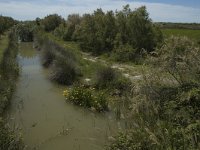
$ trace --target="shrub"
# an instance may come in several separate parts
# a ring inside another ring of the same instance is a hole
[[[15,86],[15,82],[19,72],[18,66],[16,60],[18,48],[17,39],[16,33],[12,30],[10,34],[9,35],[9,41],[8,46],[5,50],[3,54],[3,58],[1,62],[0,63],[0,116],[2,115],[5,109],[8,105],[14,91]],[[1,117],[0,118],[0,149],[5,150],[22,150],[24,147],[21,136],[17,136],[15,129],[12,129],[7,126],[7,124],[3,121]]]
[[[76,56],[74,52],[61,46],[57,43],[51,40],[50,40],[48,36],[42,35],[45,33],[39,32],[36,35],[36,40],[41,47],[43,47],[42,62],[42,64],[46,67],[47,67],[52,64],[50,78],[52,81],[56,81],[58,83],[66,85],[70,85],[75,81],[76,81],[81,74],[81,72],[79,68],[78,63]]]
[[[83,86],[77,85],[75,86],[74,86],[72,90],[68,93],[67,91],[64,91],[64,95],[66,98],[68,100],[77,105],[90,108],[93,108],[99,112],[104,111],[106,111],[108,108],[108,103],[106,98],[103,92],[97,93],[95,92],[93,88],[86,87],[82,85]]]
[[[114,69],[113,69],[109,67],[103,67],[99,69],[96,73],[96,85],[99,89],[100,88],[110,87],[112,82],[116,79],[117,75]]]
[[[118,75],[117,79],[112,83],[113,90],[114,89],[116,89],[120,91],[121,93],[126,92],[128,92],[126,93],[130,92],[131,88],[131,81],[130,80],[126,78],[121,75]]]
[[[43,20],[42,18],[41,24],[44,28],[45,31],[49,32],[55,30],[56,26],[57,27],[62,23],[64,23],[64,19],[60,16],[57,15],[57,14],[54,14],[46,16]]]
[[[12,18],[10,17],[6,17],[1,15],[0,18],[0,25],[1,23],[0,30],[0,37],[1,39],[1,35],[5,32],[10,28],[16,24],[18,22],[16,21]]]
[[[59,38],[63,40],[65,39],[67,31],[67,28],[63,25],[65,24],[60,24],[59,27],[57,27],[54,31],[54,35]]]
[[[70,92],[68,96],[67,95],[67,100],[68,100],[77,105],[83,106],[86,107],[90,107],[88,108],[92,107],[92,102],[93,100],[92,93],[91,89],[88,89],[83,86],[75,86]]]
[[[185,37],[171,37],[158,51],[159,57],[153,59],[154,63],[157,67],[156,71],[152,69],[151,71],[143,75],[143,83],[140,83],[139,88],[134,90],[134,97],[132,101],[130,116],[133,119],[130,123],[131,129],[124,133],[118,136],[108,149],[118,150],[129,149],[181,149],[192,149],[196,150],[200,148],[200,110],[200,101],[199,68],[200,60],[198,59],[200,54],[200,49],[194,45],[195,44]]]
[[[134,61],[134,58],[136,50],[131,46],[127,44],[125,45],[121,45],[115,49],[113,55],[114,55],[114,59],[117,61],[126,62],[130,61]]]
[[[93,100],[93,106],[98,112],[99,110],[99,112],[108,110],[108,98],[107,100],[106,96],[104,92],[100,92],[96,94],[95,93]]]
[[[43,47],[42,56],[42,65],[45,67],[49,67],[53,62],[55,58],[55,53],[53,49],[52,50],[52,45],[48,44],[49,45],[45,45],[44,49]]]
[[[98,70],[97,69],[96,76],[96,81],[95,86],[100,89],[106,89],[113,90],[117,90],[119,96],[126,93],[130,92],[130,88],[131,82],[130,80],[122,76],[120,73],[109,67],[103,67]]]
[[[70,85],[75,81],[79,78],[77,77],[80,76],[80,71],[75,62],[71,59],[70,59],[63,57],[56,57],[56,58],[53,65],[52,72],[50,76],[50,79],[57,82],[61,84]]]
[[[14,90],[15,84],[14,80],[15,81],[19,73],[19,70],[18,65],[16,61],[17,53],[18,49],[17,40],[16,36],[14,32],[11,32],[9,36],[9,41],[7,49],[5,49],[2,60],[0,63],[0,114],[3,113],[4,110],[8,104]]]
[[[18,24],[17,26],[17,30],[19,37],[22,42],[29,42],[33,41],[33,33],[35,28],[33,24],[29,23],[26,23],[22,24]]]
[[[5,123],[0,117],[0,149],[5,150],[23,150],[25,146],[24,145],[22,139],[23,138],[19,135],[17,135],[15,129],[10,129],[7,125],[6,127]]]

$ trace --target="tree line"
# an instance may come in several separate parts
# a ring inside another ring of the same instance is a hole
[[[60,16],[56,14],[49,15],[42,19],[37,18],[35,23],[48,32],[53,32],[57,36],[62,39],[66,41],[75,41],[79,43],[82,50],[86,51],[91,52],[95,55],[104,54],[102,53],[114,54],[115,58],[120,61],[133,61],[136,57],[141,56],[144,51],[149,52],[153,51],[163,40],[162,34],[159,28],[154,24],[150,18],[145,6],[132,10],[129,5],[125,5],[122,10],[113,12],[114,11],[109,11],[105,12],[101,9],[97,9],[91,14],[85,14],[81,16],[78,14],[73,14],[68,16],[67,20],[65,20]]]
[[[1,35],[11,27],[17,23],[17,21],[10,17],[2,16],[1,14],[0,19],[0,35]]]

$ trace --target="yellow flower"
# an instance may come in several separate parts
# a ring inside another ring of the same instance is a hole
[[[67,97],[69,93],[68,90],[64,90],[63,92],[63,96]]]

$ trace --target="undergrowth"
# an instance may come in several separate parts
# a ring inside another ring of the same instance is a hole
[[[2,120],[3,113],[8,106],[12,97],[13,93],[15,89],[15,82],[17,79],[19,72],[19,70],[18,65],[16,60],[18,49],[17,37],[15,32],[14,30],[9,33],[8,39],[9,41],[6,49],[4,50],[2,59],[0,63],[0,149],[5,150],[21,150],[25,147],[24,146],[21,136],[17,135],[17,134],[14,129],[9,128],[9,127],[3,119]]]
[[[194,150],[200,149],[200,100],[199,68],[200,60],[199,62],[200,49],[192,42],[187,38],[183,37],[172,37],[167,39],[161,49],[156,50],[157,57],[150,57],[150,61],[148,63],[152,62],[154,70],[153,68],[151,72],[144,72],[143,77],[143,81],[134,91],[134,95],[131,106],[131,110],[127,116],[130,120],[130,129],[127,129],[127,132],[121,133],[117,136],[115,141],[106,149],[111,150],[118,150],[159,149]]]

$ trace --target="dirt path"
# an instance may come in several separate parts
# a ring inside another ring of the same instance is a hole
[[[122,73],[124,77],[128,78],[132,81],[140,80],[142,79],[142,75],[141,74],[135,66],[124,64],[114,62],[110,63],[112,62],[107,62],[107,61],[101,58],[93,56],[89,53],[82,52],[83,59],[93,62],[97,62],[111,66],[111,68],[118,70]]]

